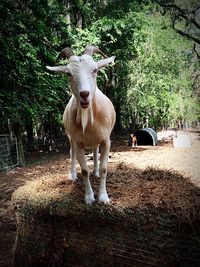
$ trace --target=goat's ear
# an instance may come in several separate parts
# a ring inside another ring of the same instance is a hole
[[[69,67],[67,66],[53,66],[55,67],[46,66],[47,69],[51,71],[54,71],[56,73],[60,73],[64,74],[71,75],[71,71]]]
[[[102,68],[109,64],[114,63],[115,56],[113,56],[99,61],[97,63],[98,69]]]

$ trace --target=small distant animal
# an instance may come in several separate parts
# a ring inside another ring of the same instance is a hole
[[[134,147],[137,146],[137,138],[135,134],[131,134],[129,137],[127,145],[130,146]]]

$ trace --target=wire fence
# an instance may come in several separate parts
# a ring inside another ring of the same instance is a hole
[[[0,170],[8,169],[16,166],[19,165],[19,156],[18,151],[17,140],[16,138],[9,135],[10,134],[6,134],[4,135],[0,135]]]

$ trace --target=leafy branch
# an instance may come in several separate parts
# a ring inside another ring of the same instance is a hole
[[[182,36],[187,38],[191,40],[200,45],[200,39],[197,37],[193,35],[192,31],[187,31],[187,29],[183,30],[177,28],[176,26],[176,22],[181,19],[185,21],[187,26],[190,26],[189,29],[193,29],[193,32],[198,32],[200,29],[200,24],[197,20],[197,15],[199,11],[200,7],[200,5],[195,6],[190,12],[189,10],[178,6],[175,2],[171,2],[167,3],[163,1],[155,0],[153,1],[155,2],[164,9],[163,15],[165,15],[167,11],[171,12],[172,18],[172,26],[175,31]]]

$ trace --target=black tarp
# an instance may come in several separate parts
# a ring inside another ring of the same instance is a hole
[[[147,145],[156,146],[157,144],[157,133],[151,128],[145,128],[141,129],[133,133],[136,135],[137,139],[137,145]]]

